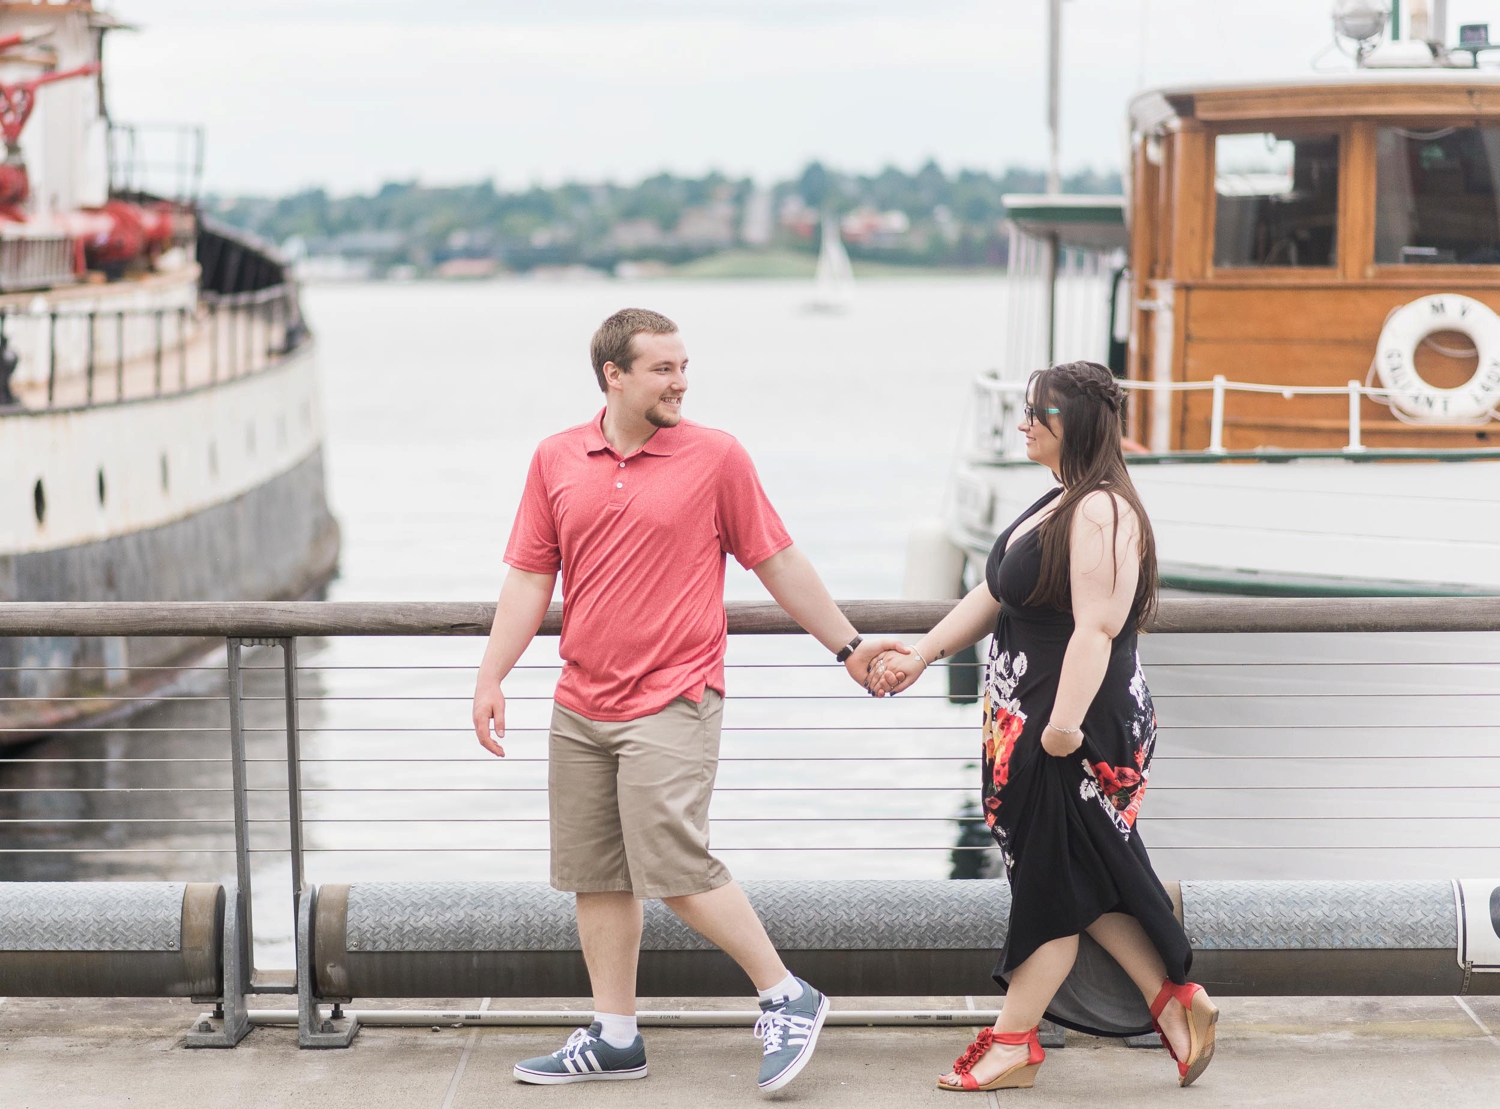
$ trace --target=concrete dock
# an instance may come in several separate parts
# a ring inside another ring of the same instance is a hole
[[[791,1086],[775,1095],[761,1095],[753,1085],[759,1046],[748,1029],[646,1029],[650,1077],[638,1082],[529,1088],[511,1080],[514,1061],[559,1047],[568,1029],[364,1027],[348,1050],[298,1051],[293,1027],[260,1027],[233,1051],[185,1050],[183,1034],[201,1008],[178,1000],[9,999],[0,1001],[0,1104],[7,1109],[205,1109],[302,1109],[311,1103],[330,1109],[476,1109],[493,1106],[595,1107],[751,1106],[765,1101],[864,1108],[962,1104],[934,1087],[935,1078],[963,1048],[973,1030],[957,1028],[828,1028],[813,1062]],[[1069,1033],[1067,1048],[1051,1051],[1034,1090],[970,1096],[973,1105],[1109,1105],[1113,1109],[1161,1105],[1361,1107],[1492,1109],[1500,1089],[1500,998],[1223,998],[1216,1061],[1194,1087],[1182,1092],[1167,1054]],[[967,1008],[967,998],[839,999],[840,1008]],[[649,1008],[746,1009],[746,999],[652,999]],[[473,1008],[477,999],[364,1002],[359,1008]],[[491,1002],[495,1008],[587,1008],[586,999]],[[252,1008],[284,1008],[285,997],[252,998]],[[999,998],[974,997],[975,1008],[996,1007]]]

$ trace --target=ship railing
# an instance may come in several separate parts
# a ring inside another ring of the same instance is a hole
[[[1430,394],[1424,391],[1392,389],[1351,380],[1344,386],[1282,385],[1229,380],[1225,375],[1215,375],[1211,380],[1162,382],[1119,379],[1117,383],[1129,394],[1139,393],[1168,401],[1175,395],[1210,393],[1209,440],[1205,451],[1210,454],[1229,454],[1224,441],[1226,400],[1229,394],[1277,395],[1290,402],[1303,397],[1338,397],[1347,399],[1346,417],[1341,423],[1347,430],[1347,440],[1340,450],[1355,455],[1368,449],[1363,440],[1362,402],[1368,400],[1390,409],[1393,416],[1403,418],[1397,402],[1404,400],[1419,402]],[[976,379],[977,415],[974,443],[981,454],[1009,457],[1025,456],[1017,427],[1026,401],[1027,383],[985,375]],[[1153,440],[1149,446],[1155,454],[1169,451],[1170,422],[1159,410],[1153,412]],[[1479,420],[1442,422],[1442,428],[1482,427],[1500,418],[1500,411],[1493,410]],[[1406,423],[1417,425],[1418,421],[1406,419]]]
[[[11,882],[115,878],[221,882],[243,901],[245,984],[258,993],[292,992],[307,949],[295,940],[319,884],[380,880],[545,882],[548,852],[547,739],[561,615],[554,605],[535,644],[508,680],[506,759],[481,750],[469,722],[475,665],[495,608],[480,603],[0,603],[0,738],[14,742],[0,756],[0,878]],[[1500,602],[1500,598],[1283,600],[1165,598],[1142,648],[1160,732],[1141,829],[1163,878],[1417,879],[1500,872]],[[716,850],[742,878],[798,881],[998,877],[1002,872],[978,804],[979,708],[951,701],[940,678],[889,701],[869,699],[776,605],[738,601],[727,606],[730,637],[726,726],[713,811]],[[930,628],[953,602],[862,601],[843,606],[862,631],[914,636]],[[132,650],[167,639],[188,654],[157,666],[131,666]]]
[[[55,306],[43,311],[0,308],[0,412],[7,403],[47,409],[77,409],[179,393],[212,386],[277,366],[296,349],[303,335],[293,288],[287,283],[236,294],[200,293],[195,301],[104,309],[95,305]]]
[[[165,123],[132,124],[110,123],[107,136],[107,147],[110,190],[112,196],[161,198],[188,205],[195,204],[201,194],[204,148],[204,130],[203,126]]]

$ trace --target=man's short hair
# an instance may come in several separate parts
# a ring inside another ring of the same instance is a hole
[[[671,334],[678,331],[677,325],[662,314],[647,309],[627,308],[616,312],[605,320],[596,331],[591,342],[591,360],[601,391],[607,391],[604,367],[606,363],[612,362],[629,373],[634,356],[632,344],[634,336],[641,333],[660,334]]]

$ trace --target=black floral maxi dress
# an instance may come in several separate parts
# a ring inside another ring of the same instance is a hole
[[[1135,916],[1159,952],[1173,982],[1184,983],[1192,960],[1189,943],[1150,861],[1135,824],[1149,776],[1156,733],[1155,711],[1139,663],[1133,620],[1115,637],[1103,682],[1081,725],[1084,738],[1080,749],[1065,757],[1048,756],[1039,742],[1055,701],[1066,646],[1075,626],[1070,612],[1027,604],[1042,567],[1037,529],[1022,534],[1008,552],[1006,546],[1014,529],[1062,493],[1055,488],[1030,507],[999,536],[988,559],[986,576],[990,591],[1002,605],[990,650],[984,700],[983,802],[985,820],[1000,848],[1013,897],[1007,940],[993,975],[1004,989],[1012,971],[1045,942],[1074,934],[1081,936],[1078,961],[1048,1010],[1049,1020],[1094,1035],[1128,1036],[1152,1030],[1147,1003],[1119,965],[1083,931],[1103,913],[1118,912]]]

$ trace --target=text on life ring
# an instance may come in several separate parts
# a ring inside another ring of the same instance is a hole
[[[1484,420],[1500,403],[1500,316],[1480,301],[1458,294],[1437,294],[1419,298],[1397,309],[1387,320],[1378,341],[1375,365],[1382,387],[1390,392],[1390,405],[1414,419],[1436,422],[1468,422]],[[1453,388],[1437,388],[1422,378],[1415,367],[1415,353],[1420,342],[1437,331],[1456,331],[1468,337],[1476,346],[1480,363],[1468,382]]]

